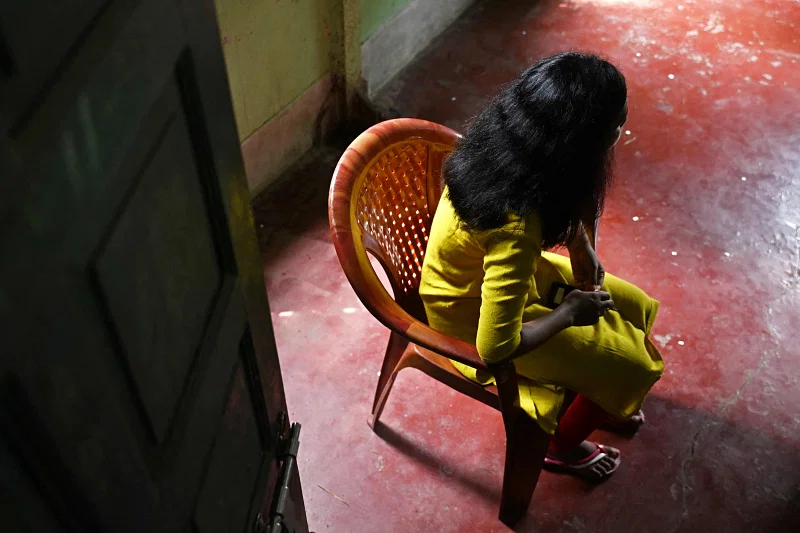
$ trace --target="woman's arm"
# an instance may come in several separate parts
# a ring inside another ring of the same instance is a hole
[[[582,226],[587,237],[588,243],[595,252],[597,248],[597,228],[599,220],[597,216],[588,216],[582,218]]]
[[[568,249],[576,286],[580,289],[585,291],[600,290],[604,281],[605,272],[598,258],[594,248],[595,228],[596,224],[589,226],[584,222],[576,236],[569,244]]]
[[[516,350],[509,356],[507,360],[512,360],[532,351],[563,330],[573,325],[573,317],[568,307],[562,304],[552,312],[535,320],[529,322],[523,323],[522,328],[520,333],[521,337],[520,342]]]
[[[578,231],[574,239],[566,246],[572,256],[573,251],[577,253],[581,253],[588,249],[594,250],[595,244],[594,240],[595,238],[595,232],[594,225],[590,226],[584,221]]]
[[[505,359],[516,350],[521,341],[522,316],[532,288],[536,262],[541,254],[537,236],[522,230],[501,229],[493,232],[486,241],[486,253],[484,257],[484,276],[481,288],[481,303],[476,342],[478,353],[484,361],[491,364]]]
[[[539,236],[520,231],[498,230],[487,241],[487,249],[484,258],[484,277],[481,289],[481,303],[476,343],[479,355],[489,364],[503,362],[531,351],[562,330],[573,325],[587,325],[596,323],[610,299],[608,293],[573,291],[556,310],[536,320],[523,323],[522,318],[534,281],[535,266],[540,254]]]
[[[607,309],[613,309],[614,303],[610,298],[610,294],[603,292],[595,292],[573,291],[567,296],[562,304],[549,314],[532,321],[522,324],[520,344],[503,362],[514,359],[532,351],[563,330],[573,326],[585,326],[595,324]]]

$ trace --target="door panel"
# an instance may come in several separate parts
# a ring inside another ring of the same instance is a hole
[[[204,334],[223,287],[223,266],[215,249],[230,246],[229,240],[218,244],[210,221],[215,211],[208,211],[182,110],[179,105],[175,83],[169,83],[165,92],[169,103],[162,118],[164,123],[145,159],[138,166],[129,195],[117,215],[93,262],[92,269],[111,324],[118,338],[120,349],[157,442],[165,441],[196,357],[203,347]],[[232,272],[228,272],[228,286],[233,282]]]
[[[0,114],[6,115],[12,123],[16,123],[29,112],[36,97],[44,90],[47,82],[57,76],[57,69],[69,55],[72,47],[77,44],[83,34],[88,32],[94,19],[100,14],[104,6],[110,3],[106,0],[27,0],[23,2],[9,2],[3,9],[3,16],[0,21],[0,72],[9,82],[0,105]]]
[[[0,170],[2,178],[0,233],[0,311],[6,329],[0,337],[0,460],[13,466],[0,476],[0,488],[20,502],[8,509],[20,531],[251,531],[259,511],[269,508],[280,468],[278,439],[285,432],[285,399],[218,33],[213,3],[205,0],[72,0],[73,13],[63,16],[50,44],[30,45],[50,24],[20,34],[34,10],[51,3],[41,0],[0,6],[0,32],[15,69],[0,69]],[[291,497],[297,501],[299,532],[306,529],[300,485],[293,481]]]

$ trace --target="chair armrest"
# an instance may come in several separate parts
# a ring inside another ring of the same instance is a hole
[[[400,333],[414,343],[438,354],[478,370],[491,372],[490,366],[481,359],[475,346],[461,340],[442,333],[418,321],[414,321],[409,326],[405,333]]]
[[[516,427],[516,421],[521,417],[529,416],[521,407],[516,369],[511,358],[497,363],[487,364],[480,357],[475,346],[460,340],[441,333],[420,322],[414,322],[403,335],[416,344],[450,359],[479,370],[487,371],[494,377],[504,422],[507,431],[514,431]]]
[[[495,377],[505,425],[508,429],[514,427],[516,419],[525,414],[520,405],[516,371],[512,359],[489,365],[481,359],[475,346],[471,344],[440,332],[413,317],[401,307],[397,303],[386,290],[371,267],[367,269],[359,268],[355,259],[351,261],[341,261],[344,272],[361,302],[380,323],[395,333],[426,349],[475,369],[488,372]],[[355,258],[352,233],[333,227],[332,234],[334,245],[340,258]]]
[[[338,227],[332,224],[332,239],[346,276],[359,299],[374,317],[390,330],[433,352],[476,369],[490,372],[488,365],[481,359],[475,346],[437,331],[413,317],[400,306],[385,289],[372,268],[361,268],[358,261],[352,234],[348,229]]]
[[[475,346],[441,333],[417,321],[407,331],[405,336],[416,344],[428,349],[452,360],[457,361],[475,369],[487,371],[494,377],[504,421],[507,431],[514,431],[517,419],[529,415],[521,408],[516,370],[512,359],[507,359],[503,361],[489,365],[480,358]]]

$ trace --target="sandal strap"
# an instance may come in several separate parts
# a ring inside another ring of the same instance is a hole
[[[564,467],[570,468],[576,470],[580,470],[592,467],[593,466],[604,458],[608,456],[605,446],[601,444],[592,442],[596,447],[595,451],[587,457],[577,462],[566,462],[547,456],[545,459],[553,464]]]
[[[597,449],[591,455],[584,459],[576,463],[569,464],[574,470],[580,470],[590,468],[603,459],[608,456],[605,449],[602,445],[597,445]]]

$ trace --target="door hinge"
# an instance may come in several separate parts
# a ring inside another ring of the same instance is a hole
[[[257,517],[254,529],[255,533],[294,533],[299,531],[291,525],[294,520],[294,504],[289,487],[293,477],[297,471],[296,460],[299,447],[299,436],[301,427],[300,423],[293,423],[289,431],[279,437],[276,457],[281,465],[281,469],[272,504],[269,517],[266,521],[261,514]]]

